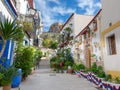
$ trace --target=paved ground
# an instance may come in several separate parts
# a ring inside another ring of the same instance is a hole
[[[26,81],[22,82],[20,86],[20,90],[99,90],[95,88],[97,86],[95,86],[86,80],[82,78],[77,77],[76,75],[64,74],[60,74],[52,73],[50,70],[49,66],[48,66],[49,62],[48,61],[44,61],[41,63],[43,63],[47,62],[48,64],[46,65],[42,64],[40,67],[40,69],[37,69],[34,74],[29,76]],[[18,90],[18,88],[14,89],[11,90]]]
[[[20,90],[97,90],[94,85],[90,83],[86,80],[82,78],[77,77],[76,75],[64,74],[58,74],[54,75],[56,74],[45,73],[41,74],[43,73],[36,73],[34,74],[30,76],[29,76],[27,80],[23,82],[22,83],[20,87]]]

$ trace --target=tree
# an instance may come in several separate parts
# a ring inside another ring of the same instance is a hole
[[[1,39],[2,43],[2,48],[0,54],[0,58],[4,52],[7,40],[11,39],[18,40],[16,41],[21,40],[22,40],[23,36],[24,36],[23,33],[22,28],[20,26],[16,25],[15,26],[15,22],[7,19],[5,19],[3,23],[0,19],[0,36],[2,40]]]
[[[50,47],[49,48],[53,49],[57,49],[58,45],[58,42],[56,41],[52,41]]]
[[[42,45],[47,48],[49,48],[51,43],[51,38],[47,37],[45,38],[43,38],[43,40]]]

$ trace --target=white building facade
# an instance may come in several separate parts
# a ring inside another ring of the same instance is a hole
[[[73,41],[72,39],[66,47],[71,48],[71,52],[75,61],[76,62],[77,62],[76,51],[75,38],[79,33],[81,31],[85,28],[83,27],[86,27],[91,20],[92,20],[93,16],[85,15],[75,14],[73,13],[68,19],[65,24],[64,23],[62,30],[61,28],[61,33],[65,32],[65,30],[67,27],[71,28],[72,32],[70,36],[74,37],[73,38]]]
[[[76,36],[76,40],[74,41],[76,41],[75,46],[76,44],[75,48],[76,46],[76,54],[77,60],[81,63],[82,63],[89,68],[91,68],[92,64],[95,62],[99,65],[103,65],[103,61],[101,57],[101,42],[100,44],[101,37],[101,33],[100,35],[101,31],[100,29],[101,25],[100,27],[101,19],[101,10],[98,11],[98,12],[92,19],[84,29]]]
[[[120,57],[120,17],[119,13],[120,15],[119,9],[120,11],[120,4],[119,6],[120,0],[102,0],[102,7],[103,5],[102,14],[101,22],[102,38],[102,45],[103,55],[104,61],[105,71],[113,76],[120,76],[120,59],[119,61]]]

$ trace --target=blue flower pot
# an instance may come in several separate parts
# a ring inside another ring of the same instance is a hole
[[[23,70],[19,69],[16,71],[19,73],[18,76],[15,76],[12,82],[12,83],[11,87],[14,88],[19,87],[20,83],[21,83],[22,75],[22,71]]]

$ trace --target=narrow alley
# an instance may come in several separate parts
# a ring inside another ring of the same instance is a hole
[[[10,0],[0,0],[0,90],[120,90],[120,29],[120,0],[70,0]]]
[[[60,73],[53,73],[50,69],[49,64],[49,60],[48,60],[45,59],[41,60],[39,69],[36,69],[35,73],[31,75],[26,79],[28,80],[23,81],[20,86],[20,88],[19,86],[20,90],[98,90],[96,86],[85,79],[83,78],[81,78],[75,75]],[[14,88],[16,89],[11,89],[14,90],[18,90],[18,88]]]

